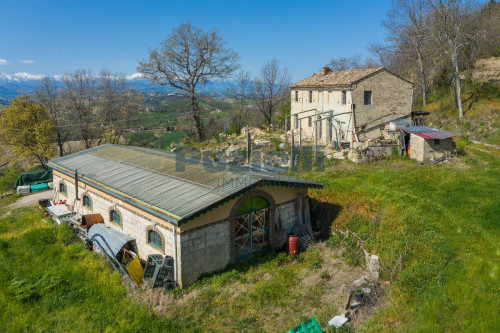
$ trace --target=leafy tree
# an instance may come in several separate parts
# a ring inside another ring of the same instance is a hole
[[[174,29],[168,38],[161,42],[160,47],[150,51],[149,58],[139,62],[137,70],[152,82],[162,85],[168,85],[186,92],[190,97],[190,114],[194,122],[196,135],[200,142],[203,138],[201,114],[196,95],[196,87],[200,84],[205,84],[210,80],[216,78],[226,78],[239,67],[237,63],[238,56],[235,51],[225,48],[225,43],[215,28],[206,32],[193,26],[189,23],[185,23]]]
[[[19,158],[36,158],[45,169],[45,163],[54,153],[54,125],[47,110],[40,104],[36,104],[32,102],[29,95],[22,95],[11,100],[11,105],[3,110],[0,116],[0,136],[7,144],[11,146],[12,152]]]
[[[281,63],[278,59],[274,58],[262,65],[260,78],[259,77],[254,80],[253,98],[258,109],[264,117],[267,124],[271,124],[274,113],[281,103],[289,98],[289,85],[291,80],[291,76],[286,67],[281,67]]]

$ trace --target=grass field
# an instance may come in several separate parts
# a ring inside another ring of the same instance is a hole
[[[459,161],[444,165],[422,166],[408,160],[397,160],[361,166],[355,166],[343,163],[329,168],[325,173],[307,176],[325,184],[326,190],[313,192],[312,196],[326,202],[335,202],[341,206],[339,216],[333,221],[334,225],[354,231],[365,240],[371,251],[379,254],[382,264],[382,279],[392,281],[385,308],[361,331],[414,331],[437,332],[447,331],[464,332],[492,332],[500,329],[500,282],[499,278],[500,246],[500,150],[473,145],[466,147],[466,155],[461,157]]]
[[[500,198],[500,151],[476,145],[465,146],[466,155],[448,164],[423,166],[409,160],[396,158],[382,162],[359,166],[346,161],[333,162],[324,172],[300,175],[324,182],[325,189],[310,192],[311,197],[322,201],[330,214],[325,223],[357,232],[372,252],[379,254],[382,268],[381,280],[391,282],[381,299],[382,308],[374,315],[355,322],[357,332],[399,332],[403,331],[440,332],[444,331],[493,332],[499,328],[500,288],[498,268],[500,264],[499,234]],[[42,222],[39,211],[32,208],[16,211],[0,221],[0,326],[2,331],[89,331],[130,332],[223,331],[284,332],[314,315],[325,330],[327,320],[338,313],[339,300],[346,301],[342,286],[361,273],[359,268],[348,268],[335,251],[321,242],[296,258],[267,252],[217,274],[205,277],[188,289],[165,294],[161,291],[128,294],[117,275],[101,257],[86,250],[67,229]]]

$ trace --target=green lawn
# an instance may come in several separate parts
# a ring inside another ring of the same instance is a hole
[[[34,208],[17,210],[0,221],[0,331],[14,332],[25,331],[163,332],[190,331],[232,332],[251,331],[257,332],[284,331],[315,315],[323,329],[345,300],[345,292],[341,291],[343,284],[360,275],[360,268],[348,268],[325,243],[317,244],[296,258],[268,252],[214,275],[205,277],[187,290],[164,294],[161,290],[134,293],[129,297],[118,276],[103,258],[86,250],[66,228],[44,223],[39,212]],[[345,161],[333,162],[324,172],[303,174],[307,178],[319,180],[325,184],[325,189],[310,192],[312,197],[323,201],[330,214],[327,224],[352,230],[365,240],[369,250],[380,255],[383,281],[392,281],[381,301],[383,307],[367,322],[357,327],[357,331],[492,332],[499,328],[500,288],[499,277],[500,151],[472,145],[465,148],[466,155],[449,164],[422,166],[413,161],[398,159],[360,166]]]
[[[423,166],[407,160],[391,161],[355,167],[344,162],[333,166],[321,174],[309,174],[307,177],[324,182],[326,190],[313,192],[312,196],[321,200],[339,203],[341,207],[339,216],[333,221],[334,225],[357,232],[366,242],[372,251],[379,254],[382,264],[382,279],[392,281],[385,308],[365,327],[364,331],[426,331],[489,332],[498,331],[500,324],[500,282],[499,278],[500,248],[500,151],[475,145],[466,147],[466,156],[461,157],[461,161],[441,165]]]

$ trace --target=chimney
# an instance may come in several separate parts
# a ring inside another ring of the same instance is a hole
[[[323,67],[321,70],[321,74],[324,75],[329,74],[331,71],[332,70],[328,67]]]

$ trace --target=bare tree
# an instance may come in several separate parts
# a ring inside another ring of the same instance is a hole
[[[327,65],[329,67],[334,71],[338,71],[354,69],[359,68],[370,68],[377,67],[377,65],[372,59],[368,59],[362,62],[360,55],[355,55],[348,57],[332,58]]]
[[[427,101],[426,94],[427,90],[426,85],[426,75],[424,59],[424,52],[430,36],[430,30],[426,21],[428,11],[427,0],[392,0],[392,8],[387,14],[387,19],[382,23],[389,33],[389,41],[407,56],[415,60],[418,65],[421,81],[421,85],[423,101],[424,107]]]
[[[98,112],[99,122],[105,126],[105,136],[100,138],[102,141],[110,143],[118,143],[123,134],[124,130],[129,126],[130,120],[135,113],[139,110],[142,100],[142,95],[129,89],[124,75],[114,74],[107,70],[102,70],[98,78],[98,91],[99,95]]]
[[[60,104],[59,97],[59,89],[56,82],[53,78],[45,77],[40,82],[38,87],[34,92],[34,99],[43,106],[48,112],[50,119],[54,125],[55,135],[55,139],[58,146],[59,154],[62,158],[64,154],[64,143],[67,141],[69,133],[68,127],[67,116]]]
[[[100,135],[95,125],[97,118],[94,109],[94,105],[97,101],[98,88],[96,78],[92,76],[90,71],[84,70],[76,70],[74,73],[65,75],[63,79],[64,85],[62,96],[63,103],[72,118],[74,127],[77,128],[86,149],[91,147]]]
[[[238,54],[232,50],[225,48],[225,43],[215,28],[206,32],[193,26],[189,23],[185,23],[174,29],[168,38],[161,42],[160,47],[150,51],[149,58],[139,62],[137,70],[152,82],[162,85],[168,85],[186,92],[190,95],[191,107],[190,114],[194,121],[195,129],[198,140],[203,140],[202,130],[201,115],[197,101],[196,88],[198,84],[204,84],[214,78],[227,78],[237,67]]]
[[[227,89],[226,94],[230,98],[234,99],[235,103],[233,103],[229,109],[229,119],[230,123],[234,128],[237,134],[240,134],[243,127],[248,120],[249,98],[251,91],[251,86],[252,82],[249,72],[242,72],[237,75],[234,83]]]
[[[274,58],[265,63],[261,69],[261,76],[254,80],[253,98],[258,109],[263,115],[267,124],[271,124],[273,115],[276,109],[282,102],[288,98],[288,87],[291,80],[291,76],[286,67],[281,67],[281,63],[278,59]]]
[[[455,82],[457,103],[459,111],[459,120],[463,121],[463,111],[461,97],[461,86],[459,72],[460,72],[459,63],[459,53],[469,42],[472,37],[470,33],[474,33],[469,28],[471,14],[473,11],[473,0],[427,0],[431,8],[434,21],[434,34],[439,45],[443,45],[443,51],[449,55],[452,63],[453,71],[453,78]]]

